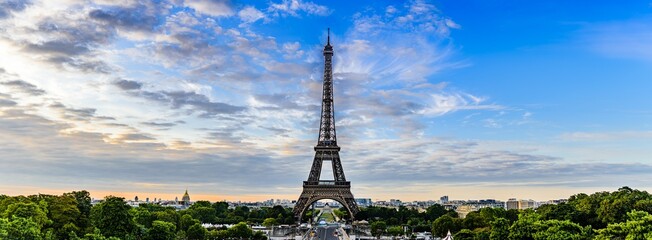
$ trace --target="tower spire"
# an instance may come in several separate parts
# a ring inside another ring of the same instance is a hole
[[[327,40],[327,45],[330,45],[330,28],[328,28],[328,33],[327,37],[328,35]]]
[[[324,48],[323,52],[324,58],[324,69],[323,84],[322,103],[322,107],[320,129],[318,144],[320,146],[337,146],[334,115],[333,96],[333,85],[332,66],[333,48],[330,44],[330,28],[328,28],[328,37],[327,44]]]

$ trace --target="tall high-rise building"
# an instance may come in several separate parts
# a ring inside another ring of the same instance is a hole
[[[449,201],[449,197],[446,195],[441,197],[440,196],[440,201],[443,205],[443,203],[447,203]]]
[[[536,208],[536,202],[534,200],[530,199],[526,200],[519,200],[519,209],[523,210],[526,209],[531,209]]]
[[[519,209],[519,201],[515,198],[510,198],[506,203],[505,209],[506,208],[507,210],[514,209]]]

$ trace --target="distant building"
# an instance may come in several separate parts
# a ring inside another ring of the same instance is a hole
[[[140,201],[139,200],[138,196],[135,196],[134,201],[136,202]]]
[[[187,188],[182,198],[182,205],[184,205],[186,207],[190,205],[190,201],[191,201],[188,193]]]
[[[149,197],[146,198],[146,203],[149,203]]]
[[[567,199],[557,199],[555,200],[549,200],[544,203],[545,204],[557,204],[569,202],[568,201]]]
[[[535,201],[531,199],[527,199],[529,200],[519,200],[519,209],[523,210],[526,209],[533,209],[537,207]]]
[[[476,211],[480,209],[478,206],[474,205],[459,205],[461,206],[456,206],[458,207],[454,210],[458,213],[459,218],[465,218],[467,214],[473,211]]]
[[[390,206],[402,206],[402,201],[398,199],[390,199]]]
[[[440,197],[440,202],[443,204],[447,203],[449,201],[449,197],[447,195],[445,196]]]
[[[514,209],[518,209],[522,210],[527,209],[534,209],[538,207],[538,206],[537,202],[531,199],[527,199],[527,200],[524,199],[518,200],[515,198],[510,198],[506,203],[506,208],[507,210]]]
[[[510,198],[506,203],[506,209],[508,210],[515,209],[519,209],[519,201],[515,198]]]
[[[460,218],[465,218],[467,214],[473,211],[477,211],[483,208],[505,208],[505,202],[494,200],[496,199],[486,199],[482,200],[469,200],[462,204],[456,206],[455,210],[458,214]]]
[[[373,203],[371,199],[369,198],[356,198],[355,200],[358,206],[364,207],[368,207],[372,205]]]

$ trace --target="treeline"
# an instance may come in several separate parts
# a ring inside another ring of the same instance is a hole
[[[455,240],[478,239],[511,239],[515,240],[564,239],[572,239],[576,240],[587,239],[618,239],[637,240],[652,239],[652,195],[644,191],[634,190],[628,187],[623,187],[614,192],[598,192],[590,195],[584,194],[577,194],[570,197],[567,202],[555,205],[544,205],[534,210],[507,210],[500,208],[485,208],[470,213],[463,219],[459,218],[454,211],[445,209],[439,205],[434,205],[422,213],[402,207],[397,210],[393,209],[372,207],[364,209],[356,215],[356,220],[366,220],[370,222],[372,234],[379,235],[410,236],[412,232],[431,231],[435,237],[444,237],[450,229]],[[408,229],[407,233],[402,230]]]
[[[266,226],[295,223],[291,209],[278,206],[269,208],[251,209],[244,206],[229,208],[227,202],[198,201],[187,209],[178,211],[174,208],[142,203],[137,209],[127,205],[123,198],[108,196],[100,203],[92,206],[90,195],[86,190],[59,195],[39,195],[11,197],[0,195],[0,239],[21,240],[48,240],[52,239],[75,240],[202,240],[225,239],[266,239],[263,233],[252,230],[249,226],[253,224],[261,224]],[[556,205],[544,205],[534,210],[507,210],[500,208],[486,208],[470,213],[463,219],[459,218],[456,212],[439,205],[430,206],[424,213],[403,207],[398,209],[373,207],[361,209],[355,219],[368,221],[373,235],[413,236],[413,232],[431,231],[435,237],[443,237],[450,229],[456,240],[475,239],[630,239],[652,239],[652,196],[646,192],[624,187],[614,192],[600,192],[589,195],[577,194],[570,197],[567,202]],[[222,224],[234,224],[229,228],[204,228],[201,223]],[[344,209],[333,211],[338,216],[346,219],[348,215]],[[304,221],[311,216],[313,212],[307,211]]]
[[[267,239],[263,233],[252,230],[248,224],[290,224],[294,222],[291,210],[278,206],[271,208],[251,209],[245,206],[229,209],[226,202],[211,203],[207,201],[198,201],[187,209],[178,211],[174,208],[151,204],[142,204],[136,208],[128,206],[123,198],[108,196],[100,203],[92,206],[89,191],[76,191],[58,196],[50,195],[39,195],[10,197],[0,194],[0,239],[21,240],[49,240],[53,239],[72,240],[115,240],[119,239],[130,240],[195,240],[240,239]],[[235,224],[229,228],[204,228],[201,223],[220,224]]]

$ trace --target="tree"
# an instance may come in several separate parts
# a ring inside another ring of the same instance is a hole
[[[489,226],[488,222],[479,212],[475,211],[468,213],[464,219],[463,220],[463,227],[471,230],[478,228],[488,227]]]
[[[277,219],[275,218],[267,218],[263,221],[262,225],[269,228],[270,227],[275,226],[273,225],[278,225]]]
[[[176,236],[176,227],[174,224],[167,222],[157,220],[152,223],[152,228],[149,229],[148,238],[152,240],[174,240]]]
[[[476,239],[489,239],[491,231],[492,230],[488,227],[484,227],[482,228],[477,228],[473,230],[475,240]]]
[[[565,203],[561,203],[559,204],[546,204],[539,207],[536,211],[541,217],[542,220],[554,220],[552,219],[561,220],[569,220],[573,221],[577,220],[578,211],[572,205]]]
[[[240,222],[227,230],[228,232],[229,237],[239,239],[248,239],[252,237],[253,233],[252,229],[244,222]]]
[[[263,232],[259,231],[255,231],[252,236],[252,240],[266,240],[268,239],[266,235]]]
[[[209,240],[222,240],[230,238],[227,230],[212,230],[210,231],[209,231],[207,236],[206,239]]]
[[[135,223],[141,225],[142,227],[149,228],[151,227],[154,220],[156,220],[156,217],[146,208],[137,207],[130,210],[133,217]]]
[[[609,224],[605,229],[598,230],[599,235],[595,239],[630,239],[634,240],[643,239],[652,239],[652,215],[646,212],[633,210],[627,214],[629,219],[625,222]]]
[[[179,215],[177,211],[173,209],[164,209],[166,210],[153,212],[152,215],[155,216],[155,219],[158,220],[167,222],[172,223],[176,225],[179,221]]]
[[[71,231],[76,233],[80,233],[80,229],[76,225],[76,221],[80,216],[80,212],[77,206],[77,201],[73,196],[67,195],[60,196],[55,196],[46,198],[48,202],[48,216],[52,223],[53,224],[49,224],[53,229],[57,239],[64,239],[68,237]]]
[[[188,228],[187,233],[188,240],[204,240],[207,234],[207,230],[199,223],[196,223]]]
[[[395,237],[401,235],[403,235],[404,232],[402,227],[400,226],[394,226],[387,228],[387,233],[392,236]]]
[[[644,211],[650,213],[652,213],[652,199],[645,199],[637,201],[634,207],[635,210]]]
[[[227,212],[229,206],[227,202],[221,201],[223,202],[216,202],[212,204],[212,207],[215,209],[216,213],[217,216],[223,218],[225,217],[225,212]]]
[[[5,217],[11,220],[18,218],[22,218],[29,219],[33,222],[37,224],[37,225],[40,230],[44,225],[51,223],[47,216],[46,212],[37,204],[33,202],[18,202],[9,205],[6,210],[4,214]]]
[[[472,230],[468,229],[463,229],[453,235],[453,239],[458,240],[471,240],[475,239],[475,234]],[[442,237],[446,235],[447,233],[443,235],[442,236]]]
[[[533,240],[532,234],[536,231],[535,227],[535,223],[539,220],[539,216],[535,212],[529,209],[522,212],[519,216],[517,221],[515,221],[509,229],[509,239],[514,240]]]
[[[347,217],[348,213],[347,211],[343,211],[338,209],[334,209],[333,212],[334,215],[340,219],[343,219]]]
[[[448,212],[442,205],[438,204],[434,204],[426,209],[426,217],[425,215],[426,220],[428,220],[432,221],[437,219],[442,216]]]
[[[546,220],[544,221],[539,221],[535,223],[536,232],[533,233],[533,238],[536,240],[575,240],[590,239],[591,230],[589,226],[584,228],[578,224],[572,222],[568,220],[560,221],[562,220]]]
[[[189,209],[189,211],[193,217],[203,223],[215,223],[216,221],[216,212],[214,208],[210,207],[199,206],[194,208]],[[196,203],[192,205],[194,206]]]
[[[7,230],[6,228],[7,235],[6,239],[17,240],[42,240],[41,233],[41,229],[38,223],[37,223],[30,218],[15,217],[12,221],[8,223]]]
[[[8,230],[9,223],[8,219],[4,218],[0,218],[0,239],[7,239],[8,234],[7,230]]]
[[[196,224],[197,224],[201,225],[200,221],[196,219],[194,219],[191,215],[185,214],[187,215],[183,215],[180,220],[180,230],[186,231],[192,226]]]
[[[440,237],[446,236],[446,235],[450,230],[453,234],[461,229],[460,219],[453,218],[447,215],[443,215],[435,220],[432,224],[431,228],[433,236]]]
[[[92,230],[90,216],[92,207],[90,193],[87,191],[83,190],[81,191],[74,191],[69,193],[65,193],[64,196],[70,196],[75,198],[76,205],[79,211],[79,215],[75,222],[75,225],[85,232],[89,234]]]
[[[212,206],[212,205],[209,201],[201,200],[199,201],[197,201],[190,206],[190,209],[193,209],[201,207],[207,207],[211,208]]]
[[[375,221],[371,223],[371,227],[370,225],[372,235],[373,235],[379,238],[385,231],[387,227],[387,226],[386,222],[382,221]]]
[[[123,239],[135,230],[135,224],[129,210],[130,210],[130,206],[125,203],[123,198],[111,196],[107,196],[104,201],[94,206],[91,211],[91,218],[94,226],[100,229],[102,235],[110,237],[117,237]]]
[[[492,222],[493,221],[498,218],[505,218],[506,216],[506,210],[503,208],[495,208],[487,207],[479,210],[479,212],[483,219],[488,223]]]
[[[508,238],[509,234],[509,221],[503,218],[496,218],[495,220],[491,222],[491,231],[489,239],[492,240],[503,240]]]

